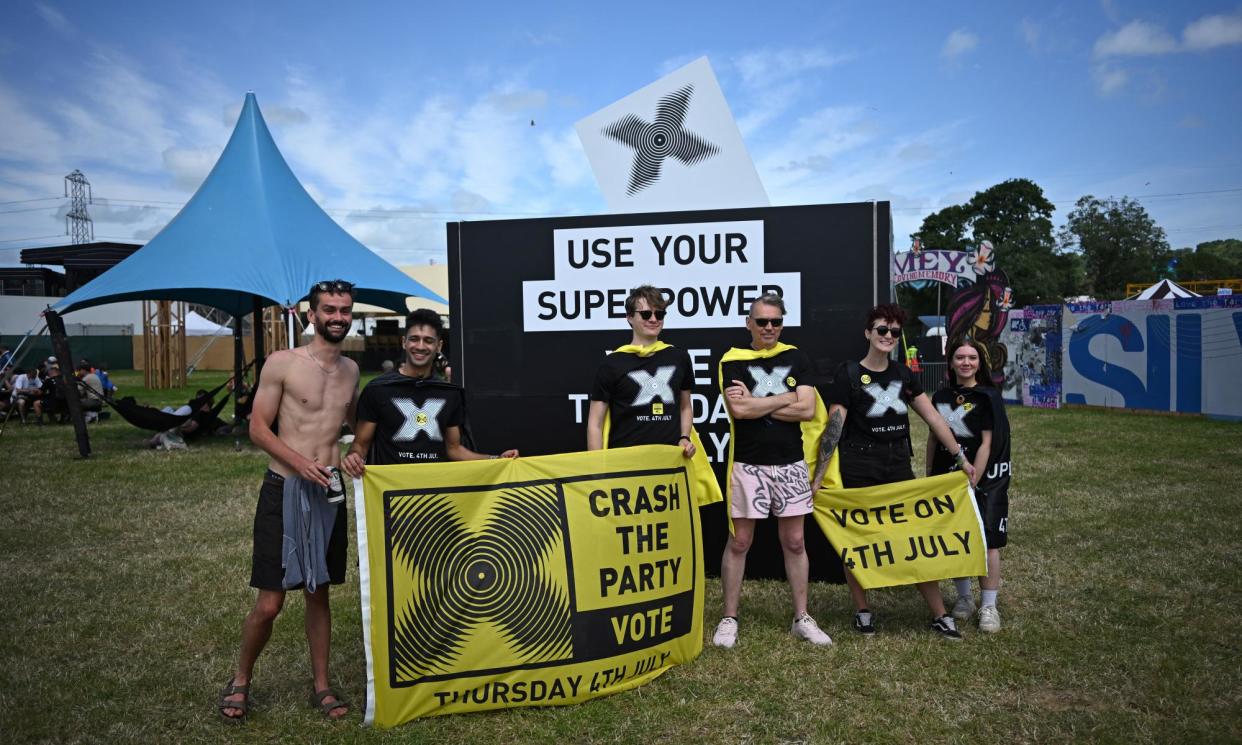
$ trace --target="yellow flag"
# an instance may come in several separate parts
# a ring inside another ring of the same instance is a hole
[[[363,619],[368,675],[366,722],[386,728],[422,716],[520,706],[569,704],[643,685],[676,665],[693,660],[702,650],[703,570],[698,506],[691,497],[687,464],[677,446],[638,447],[513,459],[367,467],[365,480],[355,482]]]
[[[982,522],[969,482],[962,472],[953,473],[857,489],[821,488],[815,495],[815,519],[838,553],[843,563],[865,589],[960,577],[986,575],[986,548]]]

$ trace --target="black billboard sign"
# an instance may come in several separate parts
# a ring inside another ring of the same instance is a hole
[[[630,340],[623,304],[630,288],[647,283],[663,289],[670,302],[662,340],[688,351],[693,364],[695,421],[710,459],[722,476],[730,429],[715,377],[720,358],[728,348],[750,343],[744,323],[751,301],[766,291],[781,293],[788,307],[782,341],[803,348],[825,374],[843,360],[864,355],[863,314],[873,304],[890,301],[890,213],[887,201],[845,204],[449,223],[447,227],[451,315],[451,359],[455,381],[466,386],[472,430],[481,450],[494,452],[513,446],[532,456],[585,449],[589,391],[602,356]],[[774,527],[761,522],[748,564],[749,576],[783,576],[783,568]],[[709,571],[717,570],[726,531],[722,504],[703,510],[705,557]],[[814,578],[840,577],[831,549],[818,530],[808,524],[807,543]]]

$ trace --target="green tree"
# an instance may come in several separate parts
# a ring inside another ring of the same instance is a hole
[[[1177,262],[1175,270],[1175,278],[1179,281],[1219,279],[1242,277],[1236,264],[1214,253],[1187,248],[1172,252]]]
[[[1230,264],[1233,268],[1232,274],[1227,277],[1211,277],[1215,278],[1237,278],[1242,277],[1242,240],[1230,238],[1203,242],[1197,245],[1195,253],[1203,253],[1221,258]]]
[[[1138,202],[1127,197],[1101,199],[1088,195],[1079,199],[1060,232],[1060,241],[1063,248],[1077,248],[1082,254],[1088,290],[1099,299],[1114,299],[1123,297],[1127,282],[1154,282],[1165,272],[1171,253],[1164,230],[1157,225]]]
[[[1051,218],[1055,208],[1045,197],[1041,188],[1031,180],[1019,178],[1008,180],[977,193],[966,204],[950,206],[926,217],[919,231],[911,236],[920,240],[926,249],[966,250],[984,240],[991,241],[996,251],[996,264],[1008,274],[1014,293],[1014,300],[1017,307],[1038,303],[1056,303],[1079,292],[1081,270],[1074,255],[1060,251],[1054,236]]]

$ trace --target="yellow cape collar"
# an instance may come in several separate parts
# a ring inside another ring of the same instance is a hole
[[[624,345],[614,350],[614,353],[623,353],[634,354],[640,357],[648,357],[664,349],[671,347],[671,345],[658,340],[650,345],[642,347],[631,344]]]

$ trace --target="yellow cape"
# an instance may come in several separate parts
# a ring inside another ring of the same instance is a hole
[[[708,460],[705,449],[696,429],[692,425],[689,436],[695,448],[688,471],[690,486],[700,507],[723,500],[719,484]],[[671,348],[669,344],[657,341],[647,347],[641,347],[631,344],[624,345],[614,350],[613,354],[634,354],[640,357],[648,357],[666,348]],[[605,411],[602,429],[602,448],[608,449],[610,426],[610,406]]]
[[[813,476],[817,464],[819,440],[827,423],[827,409],[818,391],[812,386],[815,396],[815,413],[812,419],[801,423],[804,456],[809,472]],[[763,350],[755,350],[748,348],[731,348],[722,357],[719,364],[717,377],[722,396],[724,395],[723,366],[726,362],[767,359],[797,347],[779,342],[771,348]],[[731,489],[731,479],[735,439],[733,416],[729,416],[730,436],[726,469],[726,492]],[[822,486],[827,487],[841,485],[835,452]],[[731,511],[726,509],[730,533],[734,533]]]

